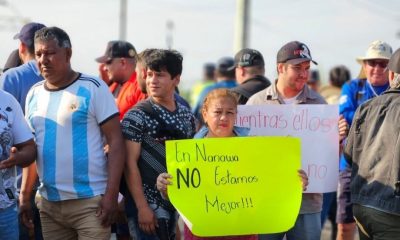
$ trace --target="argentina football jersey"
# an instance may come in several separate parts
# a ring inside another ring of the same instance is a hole
[[[104,143],[100,128],[101,124],[118,114],[114,99],[105,84],[97,78],[80,73],[77,79],[63,89],[51,90],[47,88],[44,81],[33,86],[28,94],[26,102],[26,118],[35,136],[38,150],[38,172],[41,183],[39,190],[40,194],[49,201],[58,201],[70,199],[87,198],[104,194],[107,182],[107,160],[103,150]]]

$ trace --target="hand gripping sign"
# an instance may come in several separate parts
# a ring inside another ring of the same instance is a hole
[[[234,137],[232,138],[212,138],[170,141],[166,141],[168,173],[172,175],[172,185],[168,186],[169,199],[182,216],[186,224],[196,236],[224,236],[284,232],[293,226],[300,209],[302,190],[302,184],[297,172],[300,167],[300,139],[289,137]]]

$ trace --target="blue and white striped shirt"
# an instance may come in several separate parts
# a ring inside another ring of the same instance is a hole
[[[107,181],[107,160],[103,150],[104,143],[100,125],[119,113],[112,95],[103,81],[91,76],[80,74],[78,79],[63,89],[50,90],[45,87],[45,80],[32,87],[28,94],[26,102],[26,118],[35,136],[38,150],[37,168],[41,184],[39,188],[40,194],[49,201],[58,201],[71,199],[88,198],[105,193]]]

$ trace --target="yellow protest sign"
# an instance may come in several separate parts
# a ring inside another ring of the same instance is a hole
[[[297,172],[301,165],[300,139],[289,137],[235,137],[233,138],[212,138],[170,141],[166,142],[168,172],[173,176],[172,180],[173,184],[168,187],[169,198],[172,203],[186,220],[193,233],[198,236],[222,236],[284,232],[293,226],[300,209],[302,189],[301,182]]]

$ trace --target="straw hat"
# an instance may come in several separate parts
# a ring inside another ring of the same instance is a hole
[[[388,43],[378,40],[371,42],[366,52],[365,56],[356,58],[356,60],[359,64],[363,65],[363,61],[365,60],[374,59],[385,59],[389,60],[393,52],[391,47]],[[366,76],[363,67],[361,67],[360,72],[358,76],[359,79],[363,79],[367,77]]]

